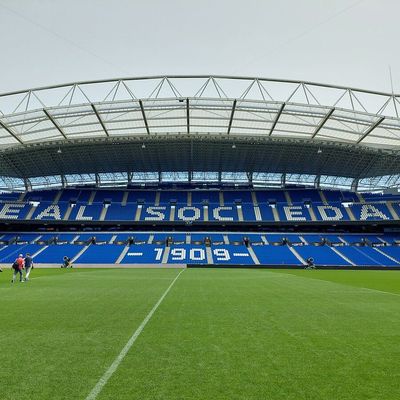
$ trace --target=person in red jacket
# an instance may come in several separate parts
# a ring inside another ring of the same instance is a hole
[[[20,254],[13,264],[12,269],[13,267],[13,277],[11,282],[14,283],[16,277],[19,272],[20,278],[20,282],[23,282],[23,276],[22,271],[24,267],[24,259],[22,254]]]

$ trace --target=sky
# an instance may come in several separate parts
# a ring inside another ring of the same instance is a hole
[[[181,74],[206,74],[233,75],[304,80],[391,92],[390,68],[392,72],[393,90],[400,93],[400,53],[397,46],[400,36],[400,0],[394,0],[214,0],[167,0],[0,0],[0,34],[1,40],[0,93],[67,82],[135,76]]]

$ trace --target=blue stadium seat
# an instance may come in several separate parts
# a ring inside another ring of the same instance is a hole
[[[77,241],[85,241],[85,242],[89,240],[93,237],[95,237],[97,243],[102,242],[106,242],[108,243],[112,238],[113,234],[111,233],[105,233],[91,232],[89,233],[83,233],[79,234],[79,239],[78,237]]]
[[[272,233],[274,234],[269,233],[265,235],[268,242],[271,243],[278,243],[282,242],[283,239],[286,238],[292,243],[302,243],[302,242],[298,234],[294,234],[288,233],[284,232],[286,233]]]
[[[17,235],[17,243],[26,242],[32,242],[41,237],[42,235],[39,233],[23,233]]]
[[[389,263],[394,263],[390,259],[384,256],[370,247],[344,246],[337,249],[338,251],[349,259],[358,266],[385,266]]]
[[[283,265],[288,266],[292,266],[303,265],[297,258],[290,250],[288,246],[282,246],[266,245],[264,246],[256,246],[252,248],[257,257],[261,265],[270,265],[281,266]]]
[[[392,203],[393,208],[399,217],[400,217],[400,201],[398,202],[396,202]]]
[[[154,234],[154,241],[161,241],[165,242],[168,237],[171,237],[173,240],[173,242],[185,242],[186,240],[186,234],[184,233],[178,233],[174,232],[172,233],[158,233]]]
[[[331,202],[327,205],[319,204],[317,205],[313,205],[313,209],[317,220],[322,221],[348,221],[349,217],[347,212],[344,206],[340,203]]]
[[[321,203],[322,201],[321,197],[317,189],[295,189],[293,190],[288,190],[288,192],[293,203],[304,203],[304,201],[313,201],[311,202]]]
[[[237,233],[231,233],[227,234],[227,236],[228,238],[230,243],[237,242],[243,243],[243,239],[245,235],[246,236],[245,234]]]
[[[161,263],[163,253],[165,249],[164,246],[149,244],[144,245],[134,245],[130,246],[128,251],[121,262],[121,264],[157,264]]]
[[[364,242],[363,241],[363,239],[368,239],[368,235],[356,234],[343,234],[339,236],[343,239],[349,244],[360,243]]]
[[[192,233],[190,234],[191,240],[191,242],[204,242],[205,238],[207,238],[208,237],[211,241],[213,243],[224,243],[223,234],[207,233],[208,232],[204,233]]]
[[[244,204],[242,205],[242,209],[243,217],[244,221],[256,221],[254,206],[251,204]],[[269,206],[265,206],[263,207],[267,207]]]
[[[0,204],[0,220],[24,220],[29,212],[32,206],[31,204],[27,203],[18,203],[6,202],[8,203],[4,203]]]
[[[80,203],[82,203],[87,204],[92,194],[93,190],[94,189],[82,189],[79,194],[78,201]]]
[[[3,263],[13,263],[20,253],[24,256],[28,253],[32,254],[33,255],[43,247],[43,246],[35,244],[25,244],[19,245],[13,244],[3,248],[0,252],[0,262]]]
[[[342,197],[342,192],[338,190],[332,190],[324,189],[322,191],[328,203],[333,202],[339,203],[342,201],[343,195]]]
[[[160,194],[160,205],[168,205],[172,203],[174,203],[182,205],[187,205],[187,197],[188,199],[187,191],[161,191]]]
[[[309,257],[313,258],[316,265],[339,266],[347,266],[352,265],[337,254],[328,246],[320,246],[308,245],[306,246],[297,246],[296,250],[301,257],[305,260]]]
[[[137,207],[135,204],[128,204],[125,206],[123,206],[119,204],[112,204],[108,207],[106,215],[105,220],[110,221],[133,221],[135,218]]]
[[[72,259],[85,247],[83,245],[65,244],[59,245],[50,245],[37,255],[34,259],[34,263],[53,264],[57,264],[61,265],[63,262],[63,257],[66,256]]]
[[[156,191],[152,190],[144,190],[142,191],[129,191],[128,197],[127,200],[128,203],[133,203],[137,204],[139,202],[144,202],[144,204],[149,205],[155,205]]]
[[[148,205],[150,206],[144,205],[140,217],[141,222],[142,221],[169,221],[170,215],[170,206],[162,205],[158,206]]]
[[[205,246],[199,245],[193,245],[184,244],[180,245],[171,245],[168,259],[168,263],[173,264],[207,264],[206,250]]]
[[[117,242],[122,242],[126,241],[130,238],[132,238],[134,237],[134,233],[118,233],[114,241]]]
[[[384,233],[384,234],[379,236],[385,241],[390,244],[393,244],[395,241],[400,242],[400,233]]]
[[[112,244],[106,244],[102,245],[93,245],[89,246],[85,252],[75,260],[75,263],[92,264],[114,264],[123,251],[125,246],[118,245]]]
[[[2,241],[7,242],[5,241],[10,241],[16,239],[18,235],[18,233],[8,233],[10,234],[6,234],[2,235],[1,240]]]
[[[249,191],[223,191],[224,203],[226,205],[232,205],[236,203],[236,202],[252,204],[252,199],[251,192]]]
[[[386,205],[384,204],[374,203],[376,204],[354,204],[350,207],[356,219],[361,221],[374,220],[382,221],[383,220],[391,220],[393,219]]]
[[[36,209],[33,214],[31,218],[33,220],[61,220],[63,219],[68,207],[68,203],[64,203],[52,204],[47,202],[41,202]]]
[[[214,264],[221,265],[225,265],[229,264],[236,265],[254,265],[254,262],[249,253],[246,247],[242,245],[238,246],[234,245],[221,245],[217,246],[212,246],[211,248],[212,256]]]
[[[79,238],[79,234],[77,233],[57,233],[54,235],[56,238],[58,243],[64,243],[62,242],[71,243],[74,239],[74,238],[78,236]]]
[[[281,221],[311,221],[309,210],[303,205],[296,204],[296,205],[291,206],[277,205],[277,208],[280,218]]]
[[[301,234],[301,235],[307,243],[320,243],[324,237],[324,235],[322,234]]]
[[[205,202],[209,204],[213,203],[215,204],[219,204],[219,191],[203,190],[195,190],[193,191],[192,192],[192,204],[197,204],[197,205],[205,203]]]
[[[22,193],[16,192],[12,192],[8,193],[0,193],[0,201],[5,202],[11,202],[16,201],[20,198],[21,194]]]
[[[76,200],[78,199],[81,192],[81,190],[79,189],[64,189],[60,197],[59,202],[69,202],[72,200]]]
[[[259,207],[261,215],[262,221],[274,221],[273,210],[271,206],[263,204],[259,204]]]
[[[263,239],[260,237],[263,235],[259,234],[246,234],[243,236],[246,236],[250,241],[250,243],[263,243]]]
[[[96,193],[94,198],[93,203],[100,203],[102,204],[105,200],[109,200],[113,203],[117,203],[117,204],[122,202],[124,194],[124,190],[96,190]]]
[[[387,246],[385,247],[380,248],[380,249],[382,252],[393,258],[397,261],[399,262],[399,264],[396,265],[399,265],[400,263],[400,248],[399,246]],[[391,265],[395,265],[397,264],[393,264]]]
[[[209,220],[212,221],[218,221],[222,222],[233,221],[238,221],[238,216],[237,209],[235,205],[221,207],[217,205],[210,205],[209,210]]]
[[[342,191],[342,201],[349,202],[359,202],[359,199],[356,193],[354,192],[346,191]]]
[[[101,218],[100,217],[103,207],[101,204],[92,205],[88,205],[81,203],[77,203],[75,207],[73,207],[71,213],[69,217],[69,221],[78,220],[90,220],[97,221]]]
[[[257,200],[259,204],[267,204],[272,201],[272,202],[283,203],[287,204],[286,198],[285,195],[284,190],[257,190],[256,192],[255,190]]]
[[[29,201],[35,201],[52,203],[55,199],[56,196],[59,192],[58,188],[57,190],[37,190],[29,192],[26,193],[24,197],[24,201],[28,202]]]

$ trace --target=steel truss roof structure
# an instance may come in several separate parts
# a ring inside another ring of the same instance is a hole
[[[203,174],[207,182],[216,174],[218,181],[225,181],[227,176],[236,176],[236,181],[258,182],[266,185],[277,182],[299,183],[319,185],[324,183],[362,189],[375,189],[396,186],[400,183],[400,120],[399,115],[400,95],[307,82],[258,78],[219,76],[155,76],[74,83],[1,94],[0,95],[0,187],[12,189],[23,187],[63,186],[80,183],[102,183],[104,174],[115,175],[113,183],[141,181],[137,176],[157,176],[156,180],[175,179],[180,174],[190,182]]]

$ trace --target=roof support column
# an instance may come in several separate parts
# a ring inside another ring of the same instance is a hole
[[[96,187],[99,187],[101,182],[98,173],[95,173],[95,183]]]
[[[356,192],[358,189],[359,180],[360,179],[356,178],[352,181],[351,187],[351,191]]]
[[[284,187],[285,187],[286,183],[286,173],[283,173],[281,177],[281,186]]]
[[[189,102],[189,98],[187,98],[186,101],[186,111],[187,127],[187,133],[190,134],[190,113]]]
[[[320,182],[321,176],[319,175],[317,175],[314,181],[314,187],[317,189],[321,188],[320,187]]]
[[[246,174],[249,184],[252,184],[253,178],[253,172],[247,172]]]
[[[230,119],[229,121],[227,134],[229,135],[231,130],[233,120],[236,107],[237,102],[236,98],[233,102],[233,103],[231,111]]]
[[[67,184],[67,182],[64,174],[61,174],[61,178],[62,188],[66,188]]]
[[[32,191],[32,186],[30,180],[28,178],[24,178],[24,182],[25,190],[28,191]]]

